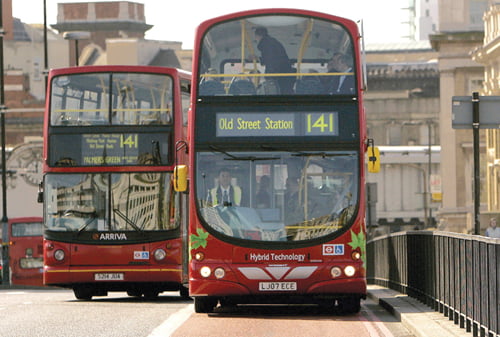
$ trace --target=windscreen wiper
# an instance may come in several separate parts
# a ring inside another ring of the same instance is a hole
[[[136,231],[140,232],[144,231],[140,228],[133,222],[124,214],[119,210],[117,209],[113,209],[114,214],[115,213],[121,218],[128,224],[136,230]]]
[[[90,224],[97,219],[95,218],[97,217],[91,217],[93,218],[89,218],[78,230],[78,232],[77,236],[86,229],[89,225]]]
[[[301,157],[319,156],[324,157],[334,157],[339,156],[337,157],[342,157],[355,156],[352,154],[340,153],[336,153],[316,152],[295,152],[297,153],[293,153],[292,156]]]

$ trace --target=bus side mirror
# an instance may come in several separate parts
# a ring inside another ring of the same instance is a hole
[[[39,203],[43,203],[44,200],[43,195],[43,184],[41,181],[38,187],[37,198],[37,202]]]
[[[368,149],[367,154],[368,152],[368,172],[373,173],[378,173],[380,170],[380,155],[379,148],[372,145]]]
[[[188,169],[187,165],[176,165],[174,169],[173,177],[174,181],[174,190],[177,192],[185,192],[187,189],[188,178],[187,180],[188,173]]]

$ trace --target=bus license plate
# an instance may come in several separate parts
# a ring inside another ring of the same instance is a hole
[[[296,282],[260,282],[259,285],[259,291],[295,291],[297,290],[297,286]]]
[[[124,274],[122,273],[96,273],[95,276],[95,280],[98,281],[107,281],[124,280]]]

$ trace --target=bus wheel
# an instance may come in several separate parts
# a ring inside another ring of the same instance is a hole
[[[361,305],[360,304],[360,298],[358,297],[345,297],[347,298],[340,299],[338,302],[340,311],[346,314],[352,314],[359,313]]]
[[[155,290],[147,290],[145,291],[144,292],[144,298],[148,300],[153,300],[157,298],[159,294],[159,291]]]
[[[213,312],[214,309],[217,304],[217,300],[216,298],[208,297],[195,297],[194,300],[195,313],[209,313]]]
[[[141,297],[142,295],[141,291],[139,290],[128,290],[127,293],[128,296],[135,297]]]
[[[189,299],[190,298],[189,293],[189,289],[183,286],[181,286],[180,289],[180,296],[185,299]]]
[[[73,289],[75,297],[80,300],[91,300],[92,298],[93,293],[92,293],[91,289],[88,288],[84,286],[80,287],[76,287]]]

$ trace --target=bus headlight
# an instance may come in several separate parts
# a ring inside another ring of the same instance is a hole
[[[337,278],[337,277],[341,276],[342,272],[341,273],[341,268],[339,267],[332,267],[331,270],[331,275],[333,278]]]
[[[346,276],[351,277],[355,274],[356,270],[353,266],[347,266],[344,268],[344,272]]]
[[[225,271],[224,269],[219,267],[214,270],[214,275],[217,279],[221,279],[225,277]]]
[[[207,278],[211,275],[211,271],[210,267],[206,266],[205,266],[200,269],[200,273],[202,277]]]
[[[167,255],[166,251],[160,248],[161,249],[156,249],[154,252],[154,257],[157,261],[161,261],[161,260],[165,259],[166,255]]]
[[[65,256],[65,254],[63,250],[59,249],[54,252],[54,257],[57,261],[61,261],[64,260]]]

